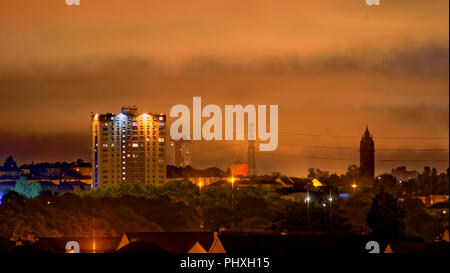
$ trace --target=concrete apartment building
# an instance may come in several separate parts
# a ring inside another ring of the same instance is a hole
[[[192,166],[192,141],[190,140],[182,140],[184,139],[176,141],[171,140],[169,145],[168,146],[168,156],[167,161],[168,159],[168,165],[176,166],[177,167],[181,167]]]
[[[160,114],[138,113],[137,107],[122,107],[121,112],[117,114],[108,113],[104,114],[92,114],[92,188],[98,188],[116,185],[123,182],[139,182],[158,186],[164,184],[166,180],[166,150],[165,146],[166,136],[166,118],[165,114]]]

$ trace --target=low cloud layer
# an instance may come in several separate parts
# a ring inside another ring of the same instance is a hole
[[[449,104],[449,69],[448,0],[429,1],[411,0],[385,1],[382,7],[368,7],[363,0],[323,1],[289,0],[281,1],[211,1],[205,0],[164,2],[143,0],[117,1],[98,0],[86,1],[78,8],[67,8],[62,1],[39,1],[17,0],[0,3],[0,116],[0,161],[11,153],[21,162],[89,159],[90,117],[92,112],[119,112],[122,105],[137,105],[141,111],[167,113],[174,104],[192,105],[192,96],[201,96],[203,104],[254,104],[279,104],[280,146],[274,154],[257,154],[258,169],[262,174],[277,171],[293,175],[303,175],[310,166],[343,173],[349,164],[358,164],[359,138],[367,123],[375,138],[377,159],[395,159],[400,161],[381,161],[376,164],[376,172],[389,171],[400,164],[419,170],[425,163],[444,171],[449,162],[439,160],[448,158]],[[246,143],[211,143],[199,142],[194,144],[194,166],[201,168],[216,166],[226,169],[228,164],[236,160],[246,161]],[[394,149],[445,149],[433,152],[399,151]],[[404,159],[439,161],[419,162],[400,162]],[[386,138],[396,136],[424,138],[408,139]],[[325,146],[352,148],[341,150]]]

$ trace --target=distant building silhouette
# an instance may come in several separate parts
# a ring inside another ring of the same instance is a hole
[[[395,177],[401,182],[403,181],[407,181],[411,179],[415,179],[417,177],[418,173],[417,171],[407,171],[407,170],[406,166],[402,166],[395,169],[392,169],[392,170],[391,174]]]
[[[181,139],[182,140],[175,141],[171,140],[168,149],[168,153],[167,164],[172,166],[181,167],[192,166],[192,142],[191,140],[187,140]]]
[[[254,143],[255,141],[253,140],[254,138],[253,132],[254,124],[250,124],[249,133],[249,137],[248,156],[248,176],[252,178],[257,176],[256,161],[255,150]]]
[[[372,136],[369,131],[367,126],[366,125],[366,129],[362,137],[360,144],[360,167],[361,175],[365,175],[367,176],[374,177],[374,155],[375,151],[374,146],[374,142]]]

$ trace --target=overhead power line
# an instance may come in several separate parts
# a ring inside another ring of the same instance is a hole
[[[375,139],[400,139],[421,140],[440,140],[449,139],[449,136],[432,137],[418,136],[374,136]],[[361,136],[359,135],[337,135],[317,134],[299,133],[293,132],[279,132],[279,134],[295,135],[313,137],[320,137],[341,138],[361,138]]]
[[[325,157],[318,157],[310,156],[292,155],[281,154],[271,153],[259,153],[258,156],[275,156],[288,157],[299,158],[308,159],[329,160],[333,160],[352,161],[356,161],[360,159],[354,158],[347,158]],[[447,162],[450,160],[446,159],[421,159],[417,160],[405,159],[375,159],[376,162]]]
[[[328,149],[333,149],[354,150],[359,150],[359,148],[357,147],[352,147],[332,146],[320,146],[308,145],[288,144],[277,144],[280,146],[285,146],[300,147],[307,148]],[[450,151],[449,150],[449,149],[442,148],[424,149],[407,149],[397,148],[399,149],[391,148],[379,148],[375,147],[375,150],[396,151],[411,151],[415,152],[416,151],[437,152],[441,151],[446,152]]]
[[[422,149],[392,148],[386,148],[380,147],[382,148],[375,147],[375,151],[388,151],[411,152],[449,152],[449,148],[432,148],[428,149],[426,148]],[[278,145],[281,146],[299,147],[303,148],[324,149],[328,149],[349,150],[359,150],[359,147],[330,146],[324,146],[310,145],[288,144],[279,143]],[[206,149],[199,151],[194,151],[193,154],[196,155],[212,152],[221,151],[228,148],[234,146],[247,144],[245,143],[239,143],[235,142],[215,148]]]

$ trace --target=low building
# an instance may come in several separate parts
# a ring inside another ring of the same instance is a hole
[[[230,174],[235,177],[247,177],[249,167],[248,164],[243,164],[239,162],[235,162],[237,163],[234,163],[229,166]]]
[[[407,171],[406,167],[404,166],[402,166],[395,169],[392,169],[391,174],[400,182],[407,181],[413,179],[414,179],[417,177],[418,173],[417,171]]]
[[[307,192],[294,192],[296,193],[292,193],[280,196],[280,198],[286,200],[294,202],[305,202],[306,198],[307,198],[308,194]]]
[[[207,186],[224,179],[223,177],[187,177],[185,178],[168,178],[166,179],[167,183],[174,181],[181,180],[187,180],[198,186]]]
[[[439,202],[434,204],[427,209],[430,211],[431,216],[439,216],[448,214],[449,210],[449,202],[447,201],[445,202]]]
[[[415,196],[415,198],[421,200],[425,205],[425,206],[429,207],[436,203],[443,202],[448,202],[449,198],[449,195],[424,195],[420,196]]]
[[[0,177],[5,178],[16,178],[22,175],[23,173],[22,169],[16,168],[0,167]]]
[[[73,166],[72,165],[71,170],[76,172],[80,174],[83,177],[88,177],[90,178],[92,174],[92,167],[90,165],[88,166]],[[91,163],[87,163],[89,164]]]

